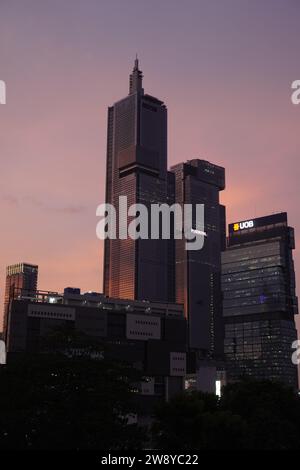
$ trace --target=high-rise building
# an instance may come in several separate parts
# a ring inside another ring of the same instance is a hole
[[[128,205],[143,203],[148,209],[151,204],[169,203],[170,176],[167,171],[167,109],[162,101],[145,93],[141,83],[143,77],[136,58],[133,71],[130,76],[129,95],[117,102],[108,109],[106,182],[106,202],[112,204],[119,215],[119,196],[126,196]],[[158,301],[168,301],[173,299],[174,291],[170,276],[172,261],[169,240],[155,239],[142,239],[134,240],[128,237],[124,239],[117,236],[117,239],[105,239],[104,250],[104,295],[119,298]],[[119,222],[117,216],[117,235],[119,231]]]
[[[221,252],[226,245],[225,207],[219,203],[219,192],[225,188],[225,172],[224,168],[199,159],[195,159],[173,166],[171,170],[175,176],[175,199],[178,204],[204,204],[204,226],[206,235],[203,248],[199,250],[185,250],[185,240],[175,240],[175,262],[176,302],[184,304],[184,309],[189,329],[189,347],[198,351],[198,358],[203,359],[221,358],[223,353],[223,330],[221,284]]]
[[[257,379],[267,379],[284,382],[297,388],[297,368],[292,362],[292,343],[297,337],[294,319],[294,315],[298,313],[298,304],[295,292],[295,277],[292,251],[295,247],[293,228],[289,227],[286,212],[240,222],[229,225],[229,234],[227,250],[222,254],[222,281],[225,330],[225,343],[224,347],[228,379],[237,380],[241,377],[248,376]]]
[[[21,288],[24,291],[34,291],[37,289],[38,271],[38,266],[25,263],[18,263],[20,264],[11,265],[7,267],[6,272],[6,281],[5,292],[4,305],[3,328],[4,338],[6,338],[7,329],[9,317],[9,309],[10,301],[16,294]]]

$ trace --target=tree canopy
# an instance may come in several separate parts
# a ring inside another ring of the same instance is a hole
[[[169,403],[161,404],[156,411],[155,421],[152,428],[153,439],[155,446],[161,450],[170,450],[176,448],[184,450],[227,449],[258,449],[267,450],[290,449],[300,449],[300,398],[293,390],[282,384],[265,381],[244,380],[235,384],[231,384],[224,388],[222,398],[218,399],[213,395],[205,394],[198,392],[183,394],[173,398]]]
[[[104,360],[96,360],[83,356],[67,357],[61,354],[41,354],[32,356],[23,356],[7,365],[0,367],[0,449],[117,449],[138,448],[142,445],[143,434],[136,424],[128,424],[128,416],[136,411],[133,400],[135,382],[138,378],[136,372],[122,364],[117,364]]]

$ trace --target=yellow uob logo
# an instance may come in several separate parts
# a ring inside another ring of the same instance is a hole
[[[234,232],[235,231],[238,231],[239,229],[239,223],[235,223],[233,227]]]

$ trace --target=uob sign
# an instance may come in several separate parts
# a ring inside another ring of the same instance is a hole
[[[246,222],[242,222],[239,224],[240,228],[241,229],[252,228],[254,224],[253,225],[253,221],[244,221]]]
[[[252,220],[248,221],[246,221],[238,223],[235,223],[233,227],[234,231],[242,230],[244,229],[253,228],[254,226],[254,221]]]

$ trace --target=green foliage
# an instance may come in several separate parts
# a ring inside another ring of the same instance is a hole
[[[300,398],[292,389],[280,383],[265,381],[242,380],[242,381],[225,387],[221,403],[222,409],[231,409],[233,413],[240,415],[247,423],[248,430],[247,443],[247,448],[264,449],[300,449]]]
[[[140,449],[151,444],[155,449],[166,451],[264,449],[300,449],[300,398],[293,390],[279,383],[246,380],[224,387],[222,398],[218,399],[215,395],[196,392],[178,395],[166,403],[161,403],[156,410],[150,435],[146,435],[145,430],[135,425],[128,424],[128,416],[136,412],[135,402],[136,393],[135,384],[142,379],[140,372],[121,363],[114,363],[103,358],[104,345],[100,341],[68,328],[60,328],[49,333],[38,346],[41,353],[33,355],[19,355],[17,359],[0,368],[0,450],[11,449],[70,449],[125,450]]]
[[[0,449],[116,449],[139,448],[143,441],[143,432],[135,425],[128,425],[126,416],[134,412],[132,383],[137,379],[136,372],[120,364],[115,364],[102,360],[93,360],[84,356],[69,358],[61,354],[41,354],[39,355],[22,357],[18,360],[0,368]]]
[[[201,393],[183,394],[172,399],[169,403],[163,404],[157,409],[152,430],[153,440],[155,447],[161,450],[170,450],[178,449],[182,450],[231,449],[260,449],[264,450],[279,449],[300,449],[300,400],[298,395],[291,389],[281,384],[266,381],[260,382],[245,380],[244,381],[229,385],[224,389],[222,398],[218,401],[215,396]]]
[[[187,450],[220,449],[228,448],[228,444],[232,448],[240,448],[242,444],[245,431],[245,425],[242,419],[238,416],[234,415],[229,411],[224,411],[219,408],[218,399],[213,395],[196,392],[189,394],[182,394],[172,399],[169,403],[163,404],[157,409],[155,422],[152,429],[154,440],[156,447],[162,450],[170,450],[174,449]]]

